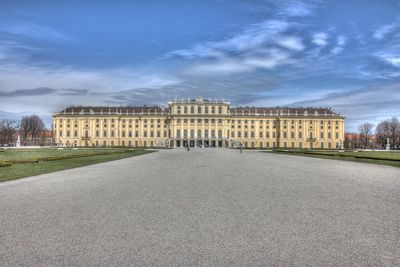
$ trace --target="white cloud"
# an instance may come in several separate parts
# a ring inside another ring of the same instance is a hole
[[[68,67],[59,69],[39,67],[31,67],[20,65],[0,65],[0,90],[4,93],[11,92],[15,90],[27,89],[43,87],[60,89],[60,93],[53,93],[39,96],[29,95],[18,97],[12,97],[13,101],[5,97],[0,97],[0,110],[8,110],[14,112],[33,112],[50,113],[66,105],[71,104],[77,105],[80,104],[90,105],[103,104],[109,99],[111,93],[122,90],[141,88],[150,88],[154,90],[181,83],[181,81],[175,77],[161,73],[150,73],[137,71],[132,69],[88,70],[79,70]],[[89,93],[86,95],[78,95],[73,92],[77,89],[87,89]]]
[[[303,51],[305,47],[300,37],[283,35],[283,32],[294,26],[285,21],[277,20],[269,20],[252,25],[242,32],[226,40],[215,42],[206,42],[195,46],[191,49],[185,50],[176,50],[167,54],[164,58],[179,57],[189,60],[196,60],[193,65],[187,68],[182,72],[192,75],[214,75],[218,74],[225,75],[234,73],[247,72],[253,71],[259,69],[271,70],[281,65],[292,63],[290,51],[276,48],[276,44],[291,51]]]
[[[225,75],[253,71],[257,69],[261,69],[270,70],[283,65],[291,64],[295,62],[291,57],[290,54],[280,49],[266,49],[262,50],[259,50],[255,53],[250,53],[246,54],[239,58],[226,57],[206,62],[195,64],[187,69],[185,72],[186,74],[195,75]]]
[[[277,42],[278,44],[286,48],[291,49],[297,51],[301,51],[305,49],[305,47],[301,39],[297,37],[291,36],[286,36],[278,39]]]
[[[400,54],[394,53],[384,52],[380,52],[375,55],[383,61],[395,67],[396,67],[400,68]]]
[[[337,46],[335,47],[331,50],[331,54],[336,55],[337,55],[343,52],[344,48],[341,46]]]
[[[346,44],[346,40],[345,36],[341,35],[339,37],[338,35],[337,41],[337,45],[342,46],[344,46]]]
[[[126,69],[122,68],[118,69],[100,70],[81,70],[69,67],[60,68],[50,67],[31,67],[20,64],[9,65],[0,65],[0,84],[1,88],[6,88],[10,90],[25,88],[43,87],[58,88],[92,88],[101,91],[116,90],[139,87],[151,87],[156,88],[180,82],[175,78],[161,73],[146,73],[131,69]]]
[[[282,5],[281,9],[282,9],[279,13],[286,16],[297,17],[307,16],[311,15],[315,7],[309,3],[307,3],[300,1],[289,1],[285,2],[280,2]]]
[[[205,63],[196,64],[188,68],[184,73],[191,75],[213,75],[218,74],[223,75],[251,71],[252,67],[242,63],[240,60],[232,58],[225,58],[217,61]]]
[[[222,56],[221,53],[232,52],[242,52],[261,47],[269,43],[273,43],[278,34],[288,29],[292,26],[288,22],[279,20],[267,20],[252,25],[242,32],[232,37],[222,41],[210,42],[199,44],[188,50],[175,50],[168,53],[162,58],[167,59],[173,57],[180,57],[192,60],[193,59],[199,59]]]
[[[373,37],[378,40],[381,40],[385,38],[385,36],[393,32],[398,26],[397,24],[386,24],[388,25],[384,25],[375,30]]]
[[[314,34],[312,40],[313,43],[319,46],[326,46],[328,44],[328,40],[329,36],[328,34],[323,32],[319,32]]]
[[[345,36],[341,35],[337,37],[336,46],[331,50],[331,54],[333,55],[337,55],[343,52],[345,46],[347,41]]]
[[[350,131],[357,129],[357,125],[366,121],[377,124],[380,120],[393,116],[393,114],[399,114],[400,110],[400,85],[399,83],[392,83],[371,87],[367,87],[356,89],[348,90],[341,92],[328,94],[320,98],[315,98],[312,100],[297,102],[292,105],[299,106],[326,106],[335,108],[336,111],[345,113],[346,118],[346,131]]]
[[[64,33],[50,27],[45,26],[30,22],[18,21],[1,21],[0,28],[0,32],[8,34],[23,36],[28,38],[59,42],[72,41],[73,39],[68,35]]]

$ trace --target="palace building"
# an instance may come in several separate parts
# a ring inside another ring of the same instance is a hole
[[[341,148],[344,141],[344,115],[336,113],[332,109],[322,108],[254,107],[231,107],[228,101],[206,100],[200,97],[194,100],[177,100],[169,102],[168,107],[77,107],[69,107],[60,112],[54,114],[54,138],[57,144],[63,146],[91,146],[154,147],[237,147],[241,145],[248,148]]]

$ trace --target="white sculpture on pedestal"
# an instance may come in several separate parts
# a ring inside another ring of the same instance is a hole
[[[19,134],[16,142],[16,147],[20,147],[20,136]]]
[[[390,150],[390,141],[388,137],[387,139],[386,150]]]

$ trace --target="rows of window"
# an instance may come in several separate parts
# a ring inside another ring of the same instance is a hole
[[[216,107],[214,106],[208,107],[210,106],[197,106],[197,108],[194,106],[176,106],[176,110],[177,114],[221,114],[223,113],[223,110],[221,106]]]
[[[190,137],[191,138],[213,137],[223,138],[222,130],[217,131],[213,129],[211,130],[205,129],[203,134],[203,131],[198,128],[197,133],[196,137],[194,129],[189,130],[185,129],[181,133],[181,129],[177,129],[177,138],[185,137],[184,138]],[[231,135],[229,137],[229,130],[228,132],[228,137],[235,138],[255,138],[255,131],[231,131]],[[167,131],[143,131],[143,137],[167,137]],[[100,131],[96,129],[94,137],[99,138],[116,137],[116,131],[112,130],[108,132],[107,130],[102,131],[102,135],[100,137]],[[121,137],[125,138],[126,137],[132,138],[133,137],[139,137],[139,131],[121,131]],[[275,131],[271,133],[273,138],[282,138],[288,139],[289,133],[284,131],[282,137],[280,132],[275,132]],[[78,131],[76,130],[72,132],[67,129],[65,137],[71,137],[78,138]],[[299,139],[303,138],[303,133],[299,130],[297,137]],[[88,130],[84,130],[84,137],[88,139],[89,135]],[[292,139],[296,138],[295,132],[290,132],[290,138]],[[328,131],[326,138],[331,140],[332,136],[332,133]],[[270,132],[266,131],[265,134],[265,138],[271,138]],[[258,137],[260,138],[264,138],[264,132],[260,131]],[[320,132],[320,138],[323,139],[325,138],[324,132]],[[309,138],[315,138],[312,131],[309,134]],[[59,137],[63,137],[63,132],[61,129],[59,132]],[[339,139],[339,133],[337,131],[334,138]],[[73,133],[73,136],[70,134]]]
[[[227,120],[227,122],[231,124],[231,128],[242,128],[247,129],[250,125],[250,129],[255,129],[255,124],[257,121],[260,129],[264,128],[264,124],[266,129],[270,129],[270,124],[270,120],[245,120],[237,119],[239,120],[232,119],[231,121]],[[200,119],[202,118],[194,119],[181,119],[179,118],[176,120],[177,124],[183,123],[185,124],[189,123],[194,124],[197,120],[197,123],[208,123],[215,124],[215,123],[222,124],[224,119]],[[146,128],[148,127],[153,128],[161,128],[161,123],[164,123],[164,128],[167,128],[168,126],[167,120],[155,119],[143,119],[143,127]],[[137,128],[139,128],[139,119],[122,119],[121,121],[122,123],[121,128],[133,128],[133,124]],[[276,129],[277,125],[281,125],[283,129],[288,129],[289,120],[283,120],[283,123],[275,120],[271,120],[272,127],[271,128]],[[112,128],[116,128],[115,119],[102,119],[103,127],[106,128],[110,125]],[[321,120],[319,124],[320,124],[320,129],[325,129],[326,125],[328,130],[331,130],[333,122],[329,120],[330,121],[325,121]],[[296,121],[291,119],[290,126],[291,129],[295,129],[295,125],[297,124],[298,128],[302,130],[303,120]],[[313,121],[311,120],[309,124],[309,128],[313,129],[319,121]],[[100,119],[96,119],[96,123],[95,127],[100,129]],[[61,130],[63,127],[63,121],[64,120],[60,119],[58,125]],[[67,121],[66,128],[71,128],[70,120],[68,118]],[[78,128],[78,124],[76,118],[73,123],[74,128]],[[337,120],[335,123],[335,130],[339,130],[339,123]],[[85,121],[84,128],[89,128],[89,123],[87,119]],[[112,124],[108,124],[109,120]],[[153,123],[157,123],[156,125]]]
[[[97,130],[96,129],[94,137],[98,138],[102,137],[105,138],[109,137],[114,138],[112,137],[117,137],[117,132],[113,130],[109,131],[105,130],[101,132]],[[167,137],[167,131],[143,131],[143,137]],[[134,137],[138,138],[139,136],[139,131],[121,131],[121,135],[120,137],[124,138],[128,137],[130,138]],[[72,132],[68,129],[65,134],[65,137],[69,138],[71,137],[78,138],[78,131],[76,130]],[[88,130],[85,130],[84,133],[83,137],[88,138],[90,137],[89,134]],[[64,131],[60,130],[58,136],[59,138],[64,137],[62,132]]]

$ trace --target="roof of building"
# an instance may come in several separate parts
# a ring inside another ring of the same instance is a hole
[[[297,116],[307,115],[322,116],[344,116],[336,112],[330,108],[299,107],[231,107],[229,112],[233,115],[267,115],[274,116],[278,115]],[[74,115],[85,114],[124,114],[165,114],[169,113],[170,109],[165,107],[155,106],[138,106],[134,107],[132,106],[124,107],[90,106],[81,107],[77,106],[69,107],[55,114],[70,114]]]
[[[337,115],[338,116],[342,114],[335,113],[332,109],[328,108],[324,108],[302,107],[236,107],[230,109],[231,113],[236,114],[264,114],[269,115],[267,114],[277,115],[275,114],[282,115],[302,115],[306,114],[313,115],[328,115],[333,116]]]
[[[81,107],[68,107],[57,114],[67,113],[70,114],[124,114],[128,113],[130,114],[149,113],[153,114],[155,113],[159,114],[169,112],[170,109],[157,106],[138,106],[134,107],[130,106],[126,107],[122,107],[90,106]]]

